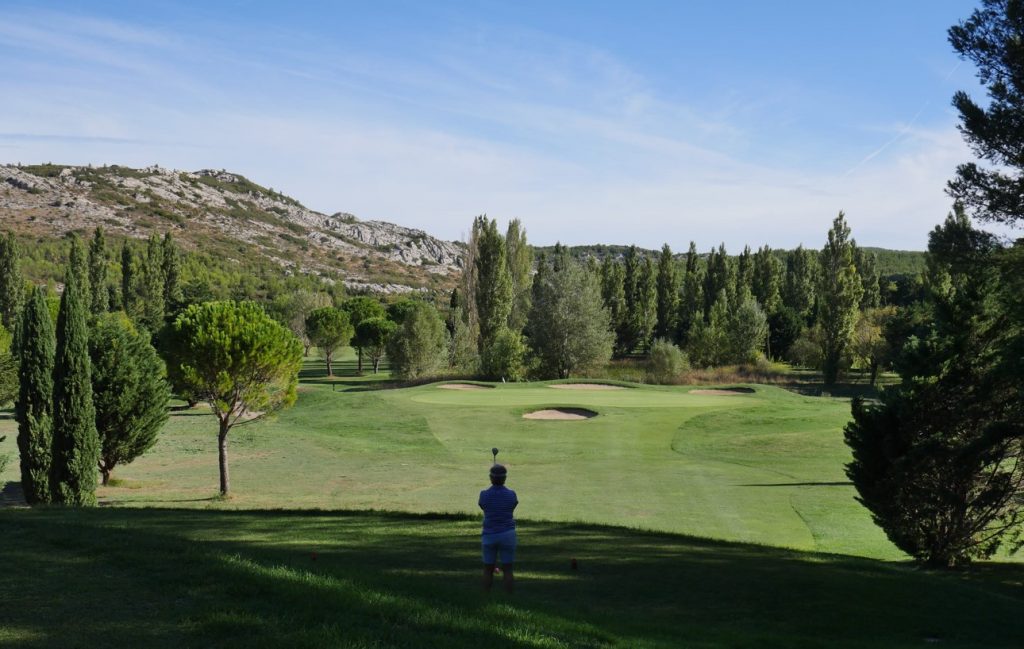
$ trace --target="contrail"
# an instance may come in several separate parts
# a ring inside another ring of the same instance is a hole
[[[909,122],[893,137],[877,149],[869,154],[858,163],[843,174],[843,178],[848,176],[868,162],[883,152],[890,146],[905,136],[914,125],[923,112],[930,104],[930,100],[925,102]]]

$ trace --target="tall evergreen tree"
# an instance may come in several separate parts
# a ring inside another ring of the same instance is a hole
[[[680,292],[680,280],[676,262],[672,254],[671,249],[667,243],[663,245],[658,261],[656,287],[657,295],[657,316],[654,337],[668,340],[674,338],[678,327]]]
[[[99,468],[104,486],[108,484],[114,468],[131,462],[153,446],[168,417],[169,386],[166,380],[164,364],[150,343],[150,337],[144,332],[139,332],[123,313],[101,315],[90,330],[89,345],[92,374],[93,401],[96,409],[96,427],[100,442]]]
[[[163,237],[161,246],[162,272],[164,283],[163,293],[164,299],[165,317],[174,318],[184,306],[184,297],[181,285],[179,251],[169,230]]]
[[[640,346],[645,354],[649,352],[650,346],[653,341],[653,333],[657,323],[657,311],[658,299],[656,270],[653,262],[650,258],[645,256],[643,262],[639,279],[637,297],[638,325],[637,336]]]
[[[863,287],[854,263],[853,244],[850,238],[850,229],[846,222],[844,213],[840,212],[828,234],[828,240],[820,255],[821,273],[819,282],[818,321],[822,331],[821,343],[822,347],[824,381],[826,385],[833,385],[837,380],[842,359],[852,336],[863,291]]]
[[[509,329],[519,334],[524,330],[529,315],[532,286],[532,279],[531,275],[533,263],[532,250],[527,242],[526,232],[518,218],[509,222],[505,237],[506,253],[506,261],[512,286],[512,306],[508,322]]]
[[[147,241],[146,257],[143,266],[141,289],[142,289],[142,313],[141,324],[151,333],[155,333],[163,326],[166,312],[163,250],[161,239],[154,233]]]
[[[15,331],[24,297],[24,280],[20,267],[20,250],[12,232],[7,232],[5,236],[0,237],[0,323],[9,331]]]
[[[964,91],[956,92],[952,102],[960,115],[960,132],[977,157],[987,162],[987,167],[974,162],[958,165],[956,178],[949,182],[947,192],[973,215],[987,221],[1017,224],[1024,220],[1024,158],[1021,147],[1024,135],[1021,117],[1024,112],[1024,4],[1019,0],[982,0],[980,8],[976,9],[968,20],[949,29],[949,41],[960,57],[976,64],[978,80],[986,87],[988,99],[987,106],[978,105]]]
[[[88,269],[90,293],[90,310],[92,314],[97,315],[108,312],[110,307],[107,283],[108,258],[105,239],[102,228],[97,227],[89,247],[88,260]]]
[[[703,320],[704,309],[703,280],[703,273],[695,244],[692,240],[687,253],[680,306],[678,339],[680,346],[685,347],[688,343],[691,330],[698,320]]]
[[[136,322],[140,321],[143,312],[140,297],[142,278],[142,270],[134,250],[127,240],[122,244],[121,255],[121,307],[130,318]]]
[[[704,314],[705,320],[709,320],[712,307],[722,290],[727,290],[731,299],[735,293],[735,287],[731,280],[730,264],[723,242],[717,250],[713,249],[708,257],[703,289],[704,295]]]
[[[83,279],[86,272],[83,253],[77,237],[73,237],[71,243],[71,256],[57,322],[53,399],[53,472],[51,483],[54,501],[74,505],[94,505],[100,449],[96,427],[91,380],[91,366],[88,344],[88,309]]]
[[[18,443],[21,460],[21,481],[26,500],[30,504],[47,503],[52,500],[51,476],[53,469],[53,376],[55,350],[54,329],[44,289],[36,286],[31,293],[20,322],[21,341],[19,348],[19,391],[15,408],[15,415],[19,426]]]

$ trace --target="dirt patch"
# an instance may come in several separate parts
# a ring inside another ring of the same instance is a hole
[[[530,412],[523,415],[523,419],[544,420],[561,420],[565,421],[576,420],[583,420],[596,417],[598,413],[587,409],[579,408],[557,408],[553,409],[547,409]]]
[[[755,389],[744,387],[738,387],[736,388],[712,389],[698,389],[689,391],[688,394],[702,395],[735,396],[755,393]]]
[[[579,390],[623,390],[628,388],[616,385],[595,383],[564,383],[562,384],[554,384],[547,386],[551,388]]]
[[[492,386],[487,386],[474,384],[456,383],[450,383],[448,384],[444,384],[437,386],[439,388],[453,390],[485,390],[492,389]]]

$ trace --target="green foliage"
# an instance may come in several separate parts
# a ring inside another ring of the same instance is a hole
[[[18,367],[18,362],[12,350],[12,344],[13,336],[0,324],[0,407],[8,405],[16,399],[19,390]]]
[[[854,244],[854,262],[862,283],[863,293],[859,307],[862,310],[879,307],[881,298],[880,291],[880,280],[876,268],[876,259],[874,254],[859,247]]]
[[[681,374],[689,370],[689,363],[685,354],[675,345],[665,339],[656,339],[652,345],[648,362],[647,375],[653,383],[664,384],[671,384],[677,381]]]
[[[619,327],[616,331],[616,347],[622,355],[630,353],[639,347],[645,352],[656,324],[657,312],[657,288],[653,265],[649,258],[643,255],[636,246],[630,246],[625,255],[623,284],[624,298],[624,310]]]
[[[503,328],[496,333],[490,345],[484,349],[480,359],[481,372],[484,378],[506,381],[515,381],[522,380],[525,376],[524,362],[526,357],[527,349],[522,334],[507,328]]]
[[[307,335],[306,328],[306,318],[315,309],[331,306],[331,297],[326,293],[302,289],[277,295],[267,307],[268,313],[287,328],[302,342],[305,351],[308,355],[308,349],[312,344]]]
[[[747,293],[741,300],[738,306],[729,316],[726,332],[728,355],[723,361],[728,364],[737,363],[752,363],[758,359],[764,348],[768,333],[767,319],[764,312],[756,300]]]
[[[379,317],[387,317],[387,312],[381,303],[376,299],[366,296],[358,296],[347,299],[342,303],[340,308],[349,314],[349,321],[353,327],[357,327],[364,320]],[[362,373],[363,351],[362,340],[352,340],[352,346],[358,351],[358,372]]]
[[[782,263],[768,245],[759,248],[753,256],[752,264],[750,289],[754,297],[766,313],[772,314],[781,307],[781,287],[784,271]]]
[[[415,308],[411,310],[390,338],[387,347],[387,352],[393,375],[403,379],[417,379],[437,375],[447,364],[447,333],[444,323],[436,310],[431,305],[417,301]]]
[[[988,106],[977,105],[964,90],[953,96],[953,104],[960,114],[960,132],[977,157],[989,163],[987,167],[971,162],[958,165],[956,177],[948,183],[948,193],[977,217],[988,221],[1015,224],[1024,219],[1024,160],[1020,152],[1024,137],[1020,119],[1024,106],[1024,7],[1020,0],[982,0],[981,7],[975,10],[968,20],[949,29],[949,41],[960,57],[976,64],[978,80],[986,87]]]
[[[109,300],[110,296],[107,285],[108,262],[106,244],[102,228],[97,227],[89,247],[88,258],[88,270],[90,293],[90,312],[94,315],[106,313],[110,306]]]
[[[801,316],[805,322],[810,323],[815,314],[813,310],[817,297],[817,286],[820,273],[820,265],[816,253],[800,246],[787,254],[785,276],[782,291],[782,301],[783,305],[792,309]]]
[[[688,344],[691,332],[696,323],[704,320],[703,270],[700,262],[695,243],[691,241],[686,257],[681,299],[679,304],[680,310],[677,340],[684,346]]]
[[[398,325],[389,318],[375,317],[362,320],[355,329],[355,339],[359,340],[373,366],[373,372],[378,374],[380,362],[386,353],[387,343],[396,330]],[[414,302],[410,300],[403,312],[402,320],[415,309]]]
[[[795,365],[809,369],[820,369],[823,363],[821,339],[821,333],[819,328],[813,327],[804,330],[802,334],[795,339],[787,351],[785,358]]]
[[[533,255],[532,248],[527,244],[526,232],[519,219],[513,219],[509,222],[505,237],[506,255],[506,262],[512,287],[512,307],[509,315],[508,324],[511,331],[519,333],[525,328],[530,310],[532,286]]]
[[[22,458],[22,488],[30,505],[49,503],[53,495],[49,480],[53,469],[53,369],[55,340],[44,288],[36,287],[30,295],[19,326],[21,340],[18,349],[18,386],[17,400],[14,405],[14,417],[17,421],[17,446]]]
[[[687,349],[688,355],[692,363],[700,367],[710,367],[724,364],[729,356],[730,343],[728,329],[730,317],[728,294],[724,288],[719,291],[718,297],[713,303],[709,317],[706,321],[702,319],[698,319],[691,330]]]
[[[610,326],[612,331],[616,332],[615,353],[621,355],[628,353],[629,349],[624,349],[624,343],[622,339],[627,313],[626,309],[624,283],[624,266],[614,261],[611,256],[606,256],[602,262],[601,271],[601,294],[603,303],[609,314]],[[542,260],[538,267],[538,276],[542,269],[546,270],[548,265]],[[535,286],[542,285],[537,283],[537,279],[535,276]]]
[[[89,349],[92,366],[92,390],[96,413],[96,426],[101,448],[99,466],[104,485],[108,484],[112,470],[117,466],[130,463],[151,448],[168,417],[169,386],[165,378],[164,364],[150,343],[148,335],[137,330],[123,313],[101,315],[95,322],[90,332]]]
[[[479,319],[480,335],[479,350],[482,358],[487,348],[493,344],[499,332],[507,327],[513,304],[513,286],[506,258],[505,240],[498,230],[496,221],[480,215],[474,222],[473,228],[477,233],[478,250],[475,260],[476,283],[475,302]]]
[[[355,330],[350,321],[348,312],[332,307],[324,307],[312,311],[306,318],[306,333],[312,345],[320,349],[326,362],[327,376],[333,376],[332,358],[337,348],[347,345],[352,338]],[[369,345],[368,341],[360,339],[358,347],[363,348]]]
[[[165,310],[168,317],[175,317],[184,305],[184,294],[181,286],[180,255],[170,230],[164,234],[161,245],[162,276],[164,281],[163,294]]]
[[[769,334],[768,341],[768,348],[771,356],[778,359],[787,358],[791,347],[795,341],[799,338],[805,327],[805,319],[794,309],[787,306],[780,306],[777,310],[768,315]]]
[[[861,368],[870,371],[870,385],[875,384],[879,370],[885,367],[889,362],[893,353],[889,340],[885,337],[884,333],[890,320],[895,317],[895,307],[881,307],[863,311],[860,315],[856,324],[851,342],[850,351],[852,358]]]
[[[959,207],[929,238],[927,312],[921,321],[920,336],[910,337],[902,364],[903,384],[884,391],[879,405],[853,404],[854,421],[846,427],[846,440],[854,455],[847,472],[874,519],[897,546],[928,565],[949,567],[992,556],[1004,542],[1015,540],[1021,529],[1020,495],[1024,489],[1024,411],[1019,396],[1020,374],[1018,361],[1004,362],[1021,337],[1020,320],[1007,317],[1005,297],[1017,295],[1004,281],[1000,260],[1007,254],[992,235],[974,229]]]
[[[821,334],[824,380],[826,385],[833,385],[838,377],[842,360],[847,351],[856,321],[858,310],[863,294],[863,286],[854,261],[853,243],[850,239],[850,229],[846,223],[844,214],[840,212],[828,234],[828,240],[820,256],[821,271],[818,286],[818,322],[821,328]]]
[[[733,278],[735,271],[727,256],[724,243],[719,246],[718,250],[712,249],[707,258],[703,289],[704,301],[704,307],[703,311],[705,322],[709,319],[713,305],[718,299],[721,291],[733,291],[735,283]]]
[[[139,264],[138,259],[133,249],[126,240],[122,245],[121,254],[121,290],[122,302],[121,307],[132,320],[138,322],[142,316],[142,304],[139,298],[142,281],[142,270]]]
[[[146,254],[142,268],[142,274],[140,287],[141,315],[138,322],[151,333],[157,333],[164,324],[166,311],[163,248],[161,238],[154,234],[147,240]]]
[[[56,348],[53,387],[53,472],[51,482],[54,501],[70,505],[90,506],[96,504],[95,493],[100,447],[96,426],[91,379],[91,365],[88,343],[88,294],[84,279],[86,272],[84,258],[78,238],[72,237],[70,261],[56,329]]]
[[[529,322],[530,346],[535,357],[537,375],[545,378],[562,378],[606,364],[611,356],[615,338],[611,328],[611,317],[602,297],[598,278],[587,271],[576,261],[567,257],[559,268],[552,266],[539,270],[535,278],[534,297]]]
[[[13,233],[7,232],[5,236],[0,236],[0,324],[10,331],[14,331],[20,312],[22,303],[24,299],[24,280],[20,266],[20,250]]]
[[[477,348],[477,337],[471,329],[463,316],[462,306],[457,306],[450,312],[448,329],[450,333],[448,349],[448,366],[450,370],[457,374],[472,376],[478,374],[480,370],[480,359]]]
[[[296,387],[303,354],[302,345],[287,329],[269,317],[259,305],[251,302],[213,302],[200,305],[191,305],[176,318],[168,333],[169,371],[180,375],[189,392],[210,405],[218,420],[221,483],[220,492],[226,496],[230,489],[227,460],[227,437],[231,428],[243,418],[252,418],[293,404],[296,399]]]
[[[680,277],[670,247],[667,243],[663,245],[658,261],[656,285],[656,323],[653,334],[657,338],[668,339],[675,336],[678,326],[680,294]]]

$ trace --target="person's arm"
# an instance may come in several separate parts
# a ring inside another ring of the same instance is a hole
[[[478,502],[478,506],[482,509],[484,509],[484,497],[485,491],[481,491],[479,497]]]

